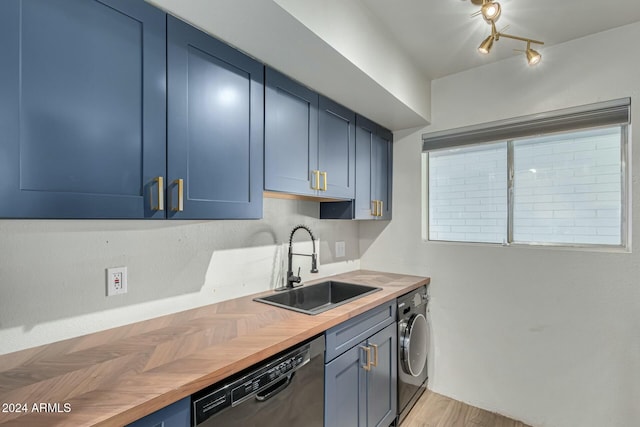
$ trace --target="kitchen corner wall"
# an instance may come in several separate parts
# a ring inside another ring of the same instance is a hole
[[[280,285],[286,273],[286,249],[291,229],[298,224],[308,225],[319,240],[319,273],[310,275],[310,259],[295,256],[294,267],[301,266],[302,280],[310,280],[359,268],[358,226],[356,221],[318,220],[319,203],[307,201],[264,199],[264,219],[239,221],[59,220],[0,220],[0,354],[85,334],[269,289]],[[106,297],[106,267],[128,266],[128,294]],[[312,252],[308,233],[301,230],[295,234],[294,249],[298,252]],[[345,241],[347,257],[335,258],[334,253],[335,241]]]
[[[432,126],[394,134],[394,219],[384,230],[377,223],[360,223],[361,267],[432,276],[430,312],[432,334],[429,387],[438,393],[542,427],[626,427],[639,424],[640,410],[640,254],[616,252],[429,242],[421,240],[421,134],[425,133],[630,96],[632,123],[640,122],[640,57],[636,41],[640,39],[640,22],[540,50],[544,61],[536,68],[528,68],[522,55],[433,81],[432,88]],[[640,150],[635,150],[640,138],[631,125],[630,139],[632,226],[640,219]],[[632,228],[632,242],[640,240],[638,228]],[[465,54],[475,54],[472,44]],[[493,47],[507,49],[508,45]]]

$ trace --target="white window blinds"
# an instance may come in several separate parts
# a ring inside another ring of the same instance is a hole
[[[615,100],[543,113],[502,120],[483,124],[470,126],[437,132],[422,134],[424,152],[438,149],[520,138],[553,133],[620,124],[628,124],[630,119],[630,97]]]

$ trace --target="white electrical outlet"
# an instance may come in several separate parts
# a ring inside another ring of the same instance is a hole
[[[346,251],[346,245],[344,241],[337,241],[335,244],[335,254],[336,258],[338,258],[345,257]]]
[[[127,293],[128,289],[127,276],[127,267],[119,267],[115,268],[107,268],[107,296],[110,296]]]

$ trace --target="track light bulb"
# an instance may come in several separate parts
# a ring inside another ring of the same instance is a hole
[[[533,66],[537,64],[541,61],[541,54],[535,50],[530,48],[531,47],[527,47],[527,49],[525,53],[527,59],[528,65]]]
[[[481,12],[486,22],[493,22],[497,21],[501,14],[501,5],[497,2],[491,1],[487,1],[482,5]]]
[[[478,51],[483,54],[489,54],[490,51],[492,47],[494,39],[494,35],[493,34],[489,36],[484,40],[483,41],[478,48]]]

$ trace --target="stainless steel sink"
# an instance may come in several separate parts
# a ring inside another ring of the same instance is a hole
[[[260,302],[312,315],[320,313],[380,290],[381,288],[334,281],[328,281],[320,283],[292,289],[273,294],[265,297],[254,298],[254,301]]]

